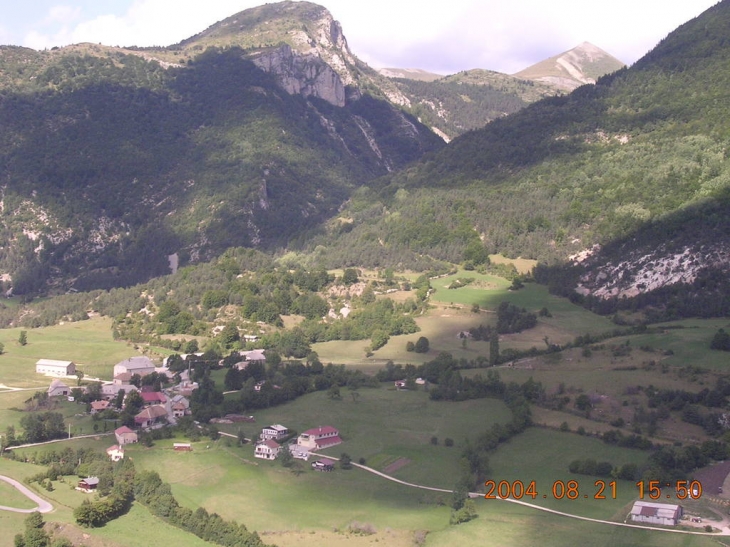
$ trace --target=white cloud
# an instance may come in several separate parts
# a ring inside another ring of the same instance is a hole
[[[70,24],[78,20],[82,17],[82,11],[80,6],[57,5],[50,8],[47,16],[43,24],[48,24],[59,23],[65,25]]]
[[[445,73],[477,67],[512,73],[533,63],[571,48],[584,41],[589,41],[631,64],[678,26],[714,4],[716,0],[689,0],[680,3],[663,0],[614,0],[610,3],[587,0],[513,0],[506,2],[494,0],[451,0],[437,3],[412,0],[371,0],[364,2],[349,0],[314,0],[326,6],[341,23],[354,53],[373,66],[417,67]],[[50,8],[44,21],[55,21],[54,25],[37,24],[26,36],[22,44],[36,48],[88,41],[121,46],[170,45],[197,33],[218,21],[245,9],[262,4],[266,0],[110,0],[105,15],[95,3],[96,15],[83,19],[78,3],[85,0],[65,0],[64,4]]]

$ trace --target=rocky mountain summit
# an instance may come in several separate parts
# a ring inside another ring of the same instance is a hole
[[[594,84],[599,77],[622,68],[625,64],[598,47],[588,42],[584,42],[578,46],[560,54],[539,62],[515,74],[515,77],[534,81],[549,85],[564,91],[570,91],[584,84]]]

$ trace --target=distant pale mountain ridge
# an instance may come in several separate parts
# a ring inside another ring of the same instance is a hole
[[[625,64],[598,47],[588,42],[583,43],[567,51],[539,62],[514,74],[516,78],[526,79],[542,83],[564,91],[570,91],[584,84],[594,84],[598,78],[622,68]]]

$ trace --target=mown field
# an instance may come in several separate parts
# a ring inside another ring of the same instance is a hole
[[[4,345],[4,352],[0,357],[0,384],[15,387],[47,387],[50,381],[47,377],[35,373],[35,363],[41,358],[73,361],[86,376],[111,380],[113,367],[117,363],[132,356],[141,354],[131,344],[113,339],[111,331],[111,318],[95,317],[89,320],[35,329],[0,329],[0,340]],[[21,346],[18,342],[20,330],[27,330],[27,345]]]

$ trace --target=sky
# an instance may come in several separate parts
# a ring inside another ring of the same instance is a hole
[[[671,31],[716,4],[717,0],[351,0],[316,0],[318,4],[325,6],[340,23],[353,53],[375,68],[418,68],[441,74],[451,74],[464,70],[480,68],[512,74],[535,63],[589,41],[631,66]],[[83,42],[94,42],[112,46],[168,46],[196,34],[214,23],[245,9],[263,4],[262,0],[0,0],[0,44],[19,45],[39,50]]]

